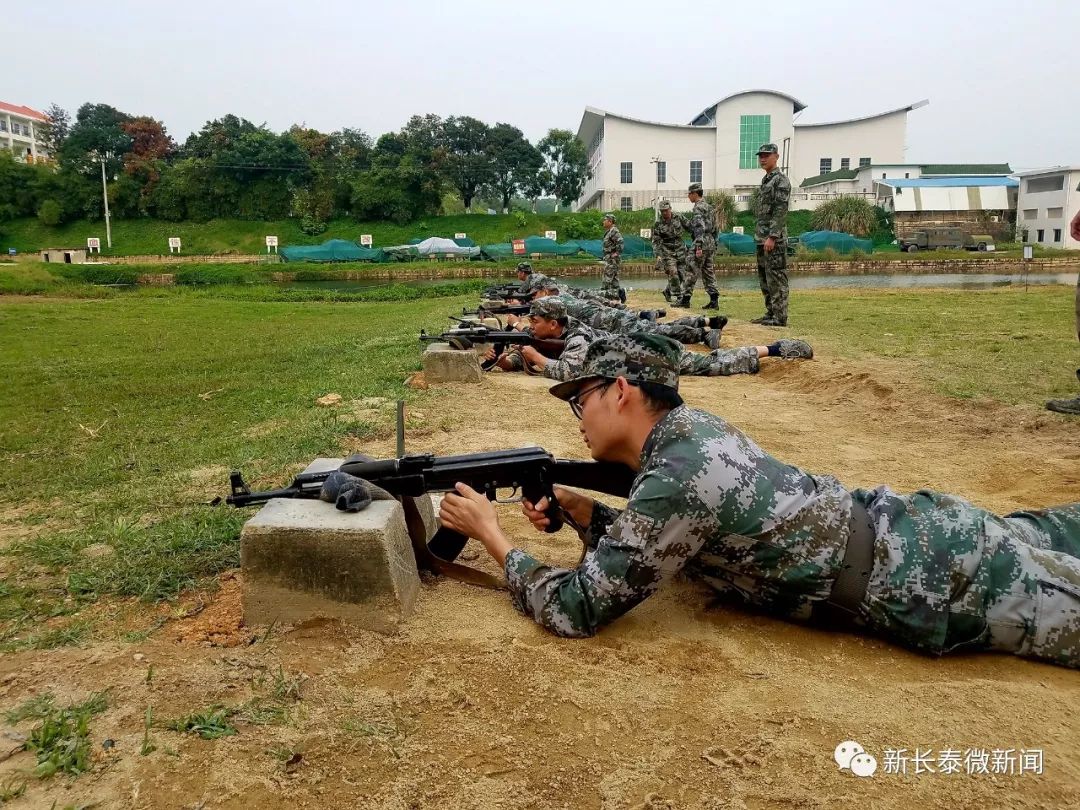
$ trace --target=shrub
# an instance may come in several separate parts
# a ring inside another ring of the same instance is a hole
[[[53,199],[46,199],[41,204],[37,212],[38,219],[43,224],[49,226],[55,226],[61,224],[63,211],[59,202]]]

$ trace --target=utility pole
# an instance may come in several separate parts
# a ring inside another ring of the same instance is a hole
[[[104,213],[106,227],[107,241],[107,245],[110,250],[112,246],[111,239],[111,228],[109,207],[107,195],[107,186],[106,175],[105,158],[105,154],[100,154],[99,157],[101,163],[101,167],[103,191]]]
[[[654,198],[654,213],[658,218],[659,214],[659,193],[658,189],[659,183],[659,165],[661,162],[661,156],[657,155],[652,157],[649,164],[653,164],[656,168],[654,170],[655,183]]]

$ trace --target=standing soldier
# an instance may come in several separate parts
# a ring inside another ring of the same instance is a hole
[[[788,318],[788,276],[786,262],[786,237],[785,232],[791,187],[788,178],[777,168],[778,152],[776,144],[768,143],[761,146],[758,151],[759,166],[766,172],[761,184],[756,221],[756,257],[761,291],[765,299],[766,315],[751,322],[772,326],[786,326]]]
[[[605,266],[602,289],[605,293],[618,296],[620,285],[619,273],[620,267],[620,258],[623,251],[624,243],[623,237],[615,224],[615,216],[611,213],[606,213],[603,219],[603,225],[606,231],[602,243],[602,253]]]
[[[686,248],[681,235],[684,229],[682,221],[674,216],[670,201],[664,200],[659,205],[659,217],[652,227],[652,242],[657,261],[658,268],[663,270],[668,277],[668,283],[662,295],[671,304],[680,299],[685,282]]]
[[[716,286],[713,257],[716,247],[716,223],[712,206],[704,200],[701,183],[692,183],[688,189],[688,197],[693,206],[689,216],[681,216],[683,225],[691,234],[693,239],[688,260],[688,269],[678,306],[689,306],[694,287],[700,274],[704,286],[710,297],[709,302],[702,308],[718,310],[718,290]]]

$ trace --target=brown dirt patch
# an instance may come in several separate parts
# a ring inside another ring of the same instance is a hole
[[[444,580],[426,579],[413,616],[399,636],[386,638],[327,621],[266,630],[240,626],[240,578],[226,577],[197,613],[170,622],[144,642],[20,653],[0,659],[0,706],[12,707],[46,686],[71,699],[110,686],[113,706],[92,723],[97,768],[75,781],[34,782],[15,808],[94,801],[115,808],[214,807],[539,808],[1046,808],[1074,806],[1080,789],[1080,683],[1079,673],[1005,656],[986,655],[929,660],[872,638],[805,628],[713,604],[704,587],[677,581],[590,641],[552,638],[513,610],[504,595]],[[912,387],[899,363],[842,361],[825,355],[810,363],[765,362],[759,376],[684,380],[683,394],[691,404],[721,414],[779,457],[813,471],[832,472],[852,487],[888,483],[902,492],[925,486],[959,494],[997,511],[1076,500],[1080,487],[1080,435],[1074,422],[1028,407],[948,400]],[[407,450],[449,453],[537,444],[565,457],[585,457],[567,406],[545,396],[546,380],[492,374],[483,384],[434,386],[418,408],[423,428],[408,435]],[[1042,748],[1044,775],[884,774],[861,780],[839,771],[831,757],[836,744],[854,738],[882,761],[884,748]],[[286,724],[258,726],[238,720],[239,735],[209,742],[154,728],[155,753],[139,756],[145,708],[166,719],[219,703],[236,706],[265,691],[279,667],[291,677],[307,676]],[[573,565],[580,551],[574,537],[536,535],[512,507],[501,510],[507,534],[551,564]],[[775,332],[737,324],[724,344],[763,343]],[[361,448],[374,456],[394,452],[392,431]],[[27,761],[16,757],[0,765],[0,780]],[[300,765],[285,769],[283,757],[301,751]],[[100,751],[105,736],[117,740],[113,755]],[[194,596],[177,609],[189,612],[199,604]]]

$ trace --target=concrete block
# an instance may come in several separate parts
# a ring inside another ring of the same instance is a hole
[[[419,588],[419,577],[402,507],[397,501],[376,501],[360,513],[339,512],[333,505],[317,500],[273,499],[245,524],[241,534],[241,567],[244,574],[243,610],[246,624],[252,625],[299,621],[317,617],[338,618],[362,628],[392,634],[411,613]],[[431,534],[438,526],[430,497],[416,499]],[[316,459],[307,471],[334,469],[341,463],[341,459]]]
[[[461,382],[478,383],[483,380],[484,373],[480,366],[478,352],[455,350],[445,343],[430,343],[423,354],[423,367],[426,380],[430,383],[449,382]]]

